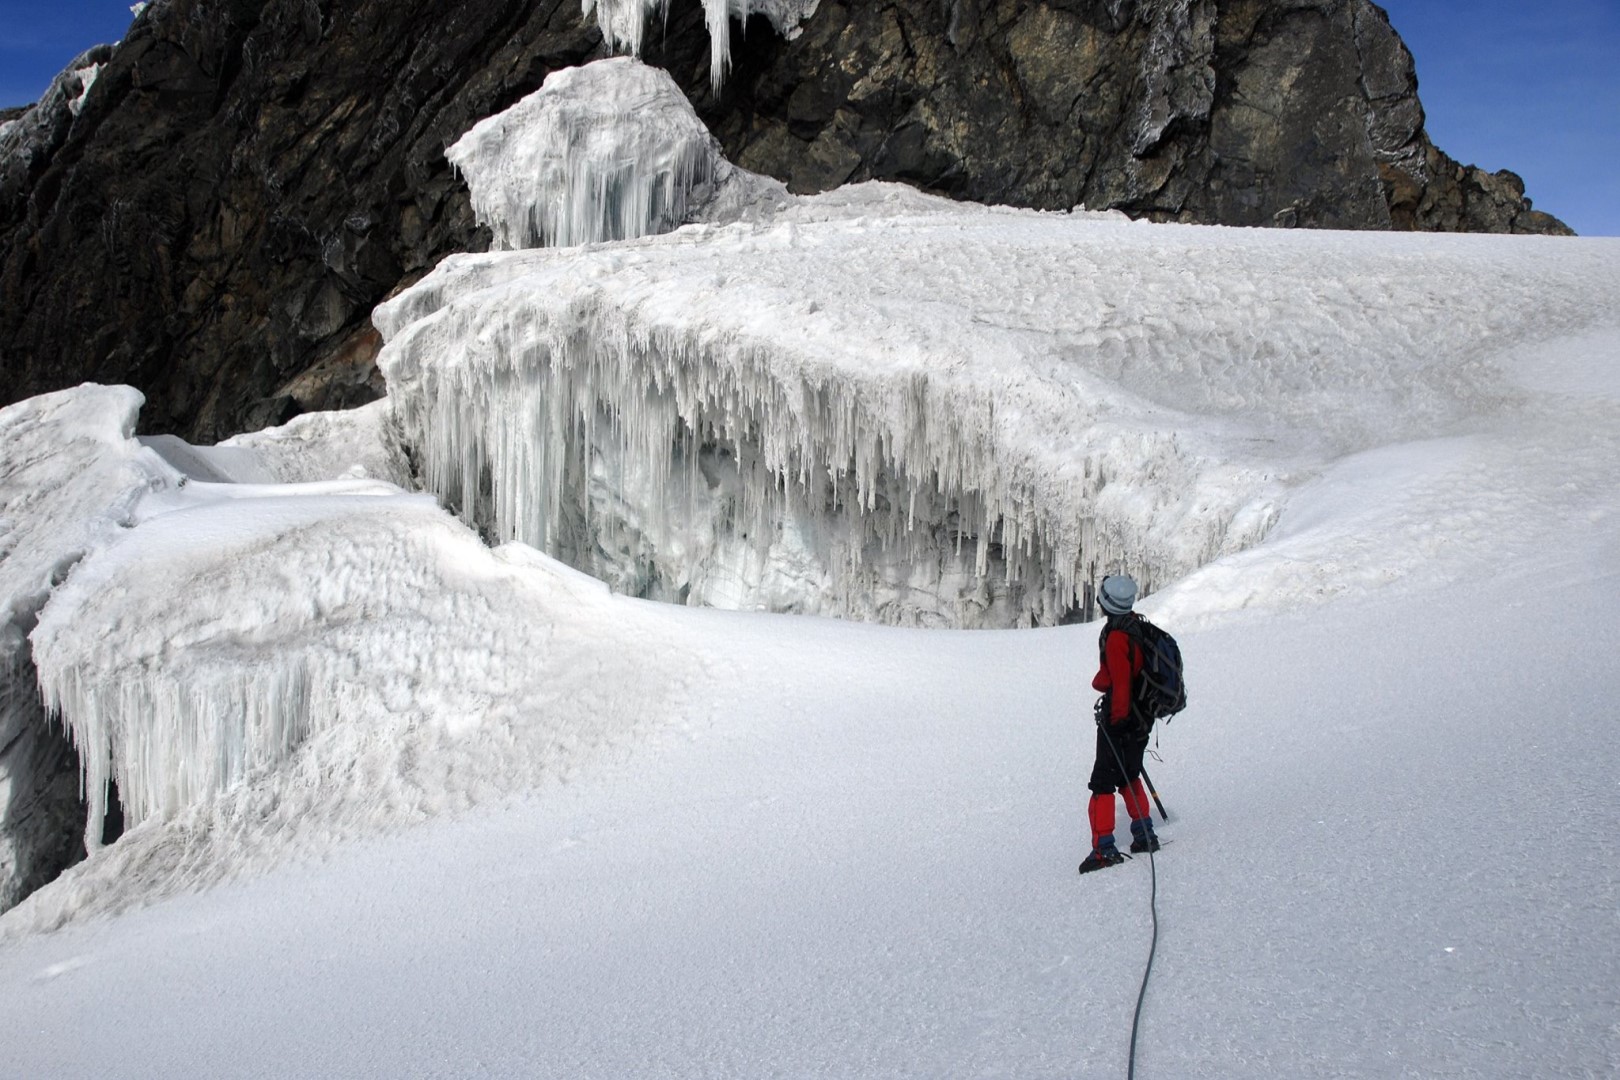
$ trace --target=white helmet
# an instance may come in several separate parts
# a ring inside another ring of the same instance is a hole
[[[1112,615],[1121,615],[1131,611],[1137,596],[1137,585],[1129,575],[1112,575],[1104,578],[1098,589],[1098,602],[1105,613]]]

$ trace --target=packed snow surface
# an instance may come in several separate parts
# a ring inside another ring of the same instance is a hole
[[[659,607],[664,633],[629,643],[654,664],[673,638],[688,650],[688,712],[648,729],[631,751],[523,800],[330,853],[326,859],[45,936],[16,938],[29,906],[0,921],[15,932],[0,956],[0,1002],[10,1031],[0,1077],[423,1077],[1120,1077],[1149,931],[1147,861],[1080,879],[1095,627],[1012,632],[923,632],[826,620]],[[1609,707],[1620,687],[1612,657],[1620,646],[1620,553],[1613,521],[1567,523],[1575,548],[1601,540],[1606,555],[1545,570],[1524,563],[1442,591],[1361,593],[1331,605],[1185,634],[1195,702],[1163,735],[1152,775],[1172,815],[1156,865],[1162,940],[1145,1004],[1138,1077],[1606,1077],[1617,1066],[1620,951],[1616,941],[1620,737]],[[620,614],[647,606],[584,593],[551,597],[540,615],[579,643],[574,666],[616,662]],[[634,690],[603,714],[588,697],[572,713],[582,725],[638,713]],[[207,830],[175,826],[173,859],[210,851]],[[133,891],[89,866],[67,888]],[[241,822],[244,838],[298,825],[298,817]]]

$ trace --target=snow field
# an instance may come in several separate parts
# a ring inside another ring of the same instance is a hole
[[[1146,863],[1079,879],[1095,627],[1023,632],[924,632],[768,616],[663,609],[706,661],[691,688],[714,711],[649,730],[631,753],[538,796],[333,852],[323,861],[9,945],[0,962],[0,1005],[26,1035],[0,1065],[6,1075],[210,1076],[1119,1076],[1148,932]],[[1158,863],[1163,939],[1146,1006],[1140,1076],[1603,1076],[1614,1067],[1616,848],[1615,730],[1603,710],[1620,686],[1614,666],[1591,667],[1567,640],[1610,656],[1617,643],[1614,563],[1603,576],[1570,572],[1448,588],[1417,603],[1381,596],[1184,635],[1196,699],[1163,734],[1154,777],[1173,815]],[[74,1022],[103,1009],[121,1016],[116,1028]]]

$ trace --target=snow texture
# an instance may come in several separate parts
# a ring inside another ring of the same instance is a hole
[[[497,249],[576,245],[662,233],[694,219],[737,218],[754,205],[775,206],[788,201],[782,184],[733,168],[668,73],[628,58],[615,58],[551,73],[540,89],[505,111],[479,123],[445,152],[467,181],[478,221],[491,227]]]
[[[712,90],[718,96],[730,67],[730,20],[734,18],[745,27],[751,14],[763,15],[778,33],[791,39],[797,36],[803,23],[814,14],[821,0],[702,0],[711,46],[710,73]],[[583,15],[588,18],[595,11],[599,27],[610,48],[621,48],[633,55],[640,55],[645,30],[650,19],[662,19],[667,15],[668,0],[582,0]]]

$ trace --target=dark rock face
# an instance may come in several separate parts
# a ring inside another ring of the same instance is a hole
[[[358,405],[379,395],[369,311],[390,289],[426,271],[445,252],[477,244],[465,193],[442,156],[442,148],[480,117],[538,86],[550,70],[584,61],[600,43],[574,2],[502,0],[307,3],[302,0],[170,0],[147,9],[101,74],[59,149],[20,186],[0,187],[1,366],[7,372],[6,401],[88,379],[136,384],[149,398],[143,425],[210,438],[282,421],[302,409]]]
[[[1157,0],[1028,4],[1005,0],[957,0],[953,2],[870,5],[824,2],[796,42],[756,43],[769,29],[747,35],[748,54],[717,103],[688,73],[669,63],[735,161],[805,192],[871,178],[900,180],[965,199],[1046,208],[1114,208],[1155,220],[1338,228],[1567,233],[1557,220],[1530,210],[1517,177],[1461,168],[1428,143],[1412,59],[1380,8],[1361,0]]]
[[[0,163],[0,390],[8,401],[86,380],[133,383],[149,396],[143,425],[205,441],[286,419],[300,410],[355,405],[379,394],[370,308],[448,253],[487,245],[442,151],[474,122],[536,89],[549,71],[605,55],[599,33],[573,0],[388,0],[158,0],[113,51],[76,115],[48,98],[19,121],[41,135]],[[662,32],[652,28],[647,59],[671,70],[736,162],[808,192],[868,178],[900,180],[959,198],[1043,208],[1112,207],[1155,220],[1342,228],[1568,232],[1557,220],[1532,210],[1517,176],[1461,168],[1427,141],[1411,58],[1380,9],[1363,0],[904,0],[878,5],[824,0],[798,37],[785,41],[760,17],[733,29],[734,70],[718,96],[709,89],[708,44],[698,0],[675,0]]]
[[[5,911],[84,857],[85,804],[81,798],[78,756],[64,732],[46,718],[34,687],[32,664],[24,664],[13,670],[9,664],[0,673],[0,913]]]

